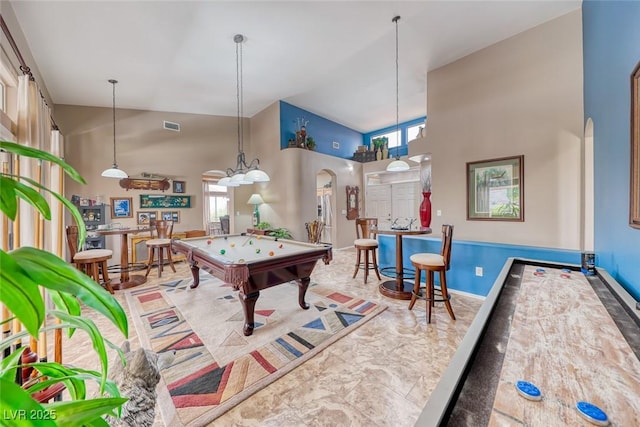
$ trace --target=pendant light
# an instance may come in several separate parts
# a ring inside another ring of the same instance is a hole
[[[409,170],[410,166],[404,160],[400,160],[399,149],[402,140],[401,135],[399,132],[399,75],[398,68],[399,70],[398,49],[398,22],[401,17],[396,15],[392,20],[396,25],[395,32],[396,30],[396,44],[395,48],[396,54],[396,63],[395,61],[396,69],[396,135],[399,139],[396,147],[396,158],[387,166],[386,171],[393,172],[397,172]]]
[[[128,178],[127,173],[122,170],[118,168],[116,157],[116,129],[115,106],[115,85],[119,81],[112,79],[107,81],[112,84],[113,88],[113,147],[113,163],[112,167],[107,169],[103,171],[101,175],[108,178]]]
[[[242,44],[245,39],[243,35],[237,34],[233,39],[236,44],[237,85],[237,123],[238,145],[238,151],[236,167],[226,169],[227,176],[219,180],[217,184],[223,186],[233,187],[246,184],[251,184],[255,182],[266,182],[270,181],[269,175],[265,172],[259,169],[259,159],[254,159],[248,164],[246,163],[245,156],[243,149],[243,129],[242,125],[243,103],[242,68]]]

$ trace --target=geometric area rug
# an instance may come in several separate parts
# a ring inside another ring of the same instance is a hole
[[[243,336],[244,315],[238,296],[238,291],[207,273],[201,272],[200,286],[190,290],[191,278],[177,280],[159,285],[126,291],[126,297],[142,346],[158,353],[175,350],[176,354],[173,364],[162,371],[157,404],[166,426],[199,426],[207,424],[242,401],[311,358],[386,309],[384,306],[313,283],[308,288],[305,300],[311,306],[307,311],[298,306],[298,287],[295,282],[282,284],[261,291],[256,305],[254,318],[256,325],[252,336]]]

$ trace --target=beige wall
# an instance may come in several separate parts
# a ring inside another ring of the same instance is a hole
[[[336,230],[337,238],[333,245],[337,248],[352,246],[355,238],[355,223],[346,219],[346,214],[342,214],[342,209],[346,209],[346,185],[357,185],[362,188],[362,172],[360,163],[334,157],[311,151],[295,148],[280,150],[280,132],[279,101],[252,117],[251,124],[252,146],[260,159],[262,168],[269,173],[271,179],[270,183],[254,184],[254,188],[261,194],[266,203],[260,207],[261,220],[269,222],[276,227],[285,227],[291,230],[295,239],[306,241],[307,235],[304,223],[317,219],[316,176],[319,171],[331,171],[336,177],[334,188],[336,192]]]
[[[191,208],[180,209],[180,223],[174,226],[175,231],[203,228],[203,216],[201,178],[202,173],[209,170],[222,170],[235,165],[237,150],[237,122],[235,117],[227,117],[117,109],[116,118],[116,147],[119,167],[133,177],[138,176],[144,171],[186,181],[186,195],[191,195]],[[101,172],[113,163],[113,129],[112,108],[107,108],[55,105],[55,118],[65,138],[65,160],[80,172],[88,184],[82,185],[67,178],[65,194],[69,199],[73,194],[91,198],[101,195],[108,204],[110,197],[133,197],[134,219],[111,219],[126,226],[136,226],[135,212],[139,210],[139,194],[163,194],[157,190],[125,190],[119,186],[119,180],[100,177]],[[182,131],[176,132],[163,129],[163,119],[180,123]],[[108,238],[107,247],[118,250],[113,259],[119,260],[119,236]],[[246,215],[250,215],[250,206],[238,202],[239,207],[247,210]],[[164,193],[171,194],[171,189]]]
[[[583,121],[581,11],[575,11],[428,73],[428,111],[426,139],[417,141],[410,146],[410,155],[429,152],[432,156],[433,213],[442,209],[442,217],[434,216],[432,227],[437,230],[443,222],[455,224],[457,238],[461,239],[573,249],[581,249],[581,223],[575,219],[582,217],[581,176]],[[521,154],[525,157],[524,178],[525,222],[466,221],[466,162]]]

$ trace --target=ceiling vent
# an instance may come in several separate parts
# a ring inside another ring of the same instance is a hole
[[[167,121],[163,121],[163,125],[164,129],[179,132],[180,130],[180,124],[172,122]]]

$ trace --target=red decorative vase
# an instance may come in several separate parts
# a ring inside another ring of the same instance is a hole
[[[420,219],[422,227],[430,227],[431,219],[431,202],[430,200],[431,192],[423,192],[423,200],[420,206],[419,211],[420,215]]]

